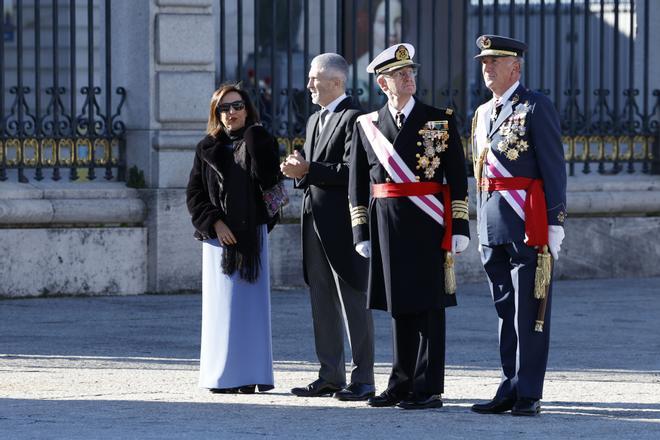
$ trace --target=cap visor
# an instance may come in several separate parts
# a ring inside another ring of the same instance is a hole
[[[411,61],[403,64],[399,64],[385,68],[380,70],[379,73],[380,74],[390,73],[403,68],[406,67],[412,67],[417,68],[421,66],[420,64]]]
[[[485,49],[473,58],[477,58],[489,56],[494,57],[515,57],[522,56],[517,53],[513,51],[502,50],[496,49]]]

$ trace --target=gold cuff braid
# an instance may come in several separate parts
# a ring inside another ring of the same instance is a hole
[[[452,218],[456,219],[469,220],[468,209],[468,200],[466,196],[465,200],[452,200]]]
[[[354,227],[364,224],[368,224],[368,211],[366,206],[359,206],[353,207],[349,204],[351,220],[351,226]]]

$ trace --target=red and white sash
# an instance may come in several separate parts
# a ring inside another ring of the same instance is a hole
[[[524,206],[525,206],[526,192],[525,190],[500,190],[499,192],[520,218],[524,221],[525,217]],[[491,150],[489,150],[486,159],[487,177],[513,177],[513,176],[496,157]]]
[[[486,103],[479,107],[477,113],[478,117],[473,142],[477,147],[477,156],[484,148],[489,148],[484,165],[484,177],[514,177],[504,166],[490,149],[488,133],[488,129],[490,118],[490,111],[491,107]],[[505,200],[522,220],[525,221],[524,205],[526,197],[526,190],[499,190],[499,192]],[[507,102],[507,106],[512,105],[511,102]]]
[[[417,182],[414,174],[403,160],[398,154],[392,144],[374,124],[378,119],[378,112],[373,112],[358,117],[357,120],[361,125],[368,140],[380,163],[386,170],[393,182],[398,183],[413,183]],[[444,208],[441,202],[433,194],[427,195],[413,196],[408,197],[412,202],[439,224],[444,226]]]

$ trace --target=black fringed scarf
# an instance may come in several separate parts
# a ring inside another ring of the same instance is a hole
[[[255,181],[252,159],[248,154],[243,137],[246,127],[238,130],[225,132],[230,142],[226,147],[232,151],[226,156],[234,158],[227,161],[225,203],[226,201],[227,224],[238,242],[234,245],[225,246],[221,263],[222,272],[227,275],[231,275],[238,270],[242,279],[252,283],[256,281],[259,275],[261,267],[260,255],[261,251],[262,229],[257,223],[257,194],[258,185]]]

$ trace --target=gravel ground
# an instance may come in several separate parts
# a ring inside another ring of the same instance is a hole
[[[329,398],[299,398],[288,393],[291,387],[303,385],[317,378],[308,295],[303,291],[273,291],[273,342],[276,388],[268,393],[249,395],[213,395],[196,387],[201,307],[199,295],[142,296],[0,300],[0,439],[105,439],[220,438],[235,439],[269,437],[300,439],[365,438],[508,439],[512,437],[542,439],[571,438],[623,439],[659,439],[660,431],[660,279],[613,279],[556,282],[550,359],[541,417],[517,419],[508,415],[481,416],[468,411],[472,403],[492,397],[499,380],[495,313],[485,284],[460,285],[459,307],[448,310],[446,390],[443,409],[420,411],[369,408],[362,402],[348,403]],[[385,313],[376,312],[376,387],[381,392],[386,384],[391,360],[390,319]]]

